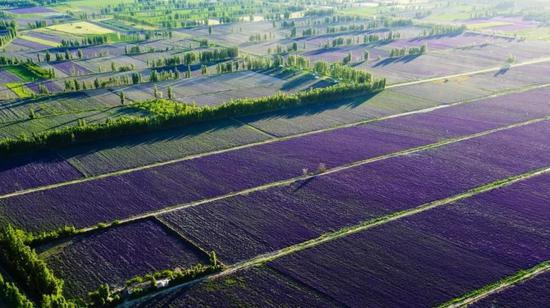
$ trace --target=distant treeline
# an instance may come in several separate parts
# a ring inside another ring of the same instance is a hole
[[[151,62],[147,62],[149,66],[154,68],[158,67],[169,66],[176,66],[181,64],[190,65],[196,63],[200,63],[202,64],[231,59],[237,58],[239,54],[239,51],[237,47],[228,47],[226,48],[219,48],[210,50],[206,50],[198,52],[193,51],[187,52],[182,55],[175,55],[170,57],[166,57],[153,60]]]
[[[394,48],[390,50],[390,54],[389,57],[400,57],[408,55],[421,55],[426,53],[427,51],[427,45],[425,44],[419,47],[401,48]]]
[[[430,24],[424,24],[419,26],[427,27],[430,29],[424,29],[422,35],[421,33],[421,37],[426,37],[440,35],[456,34],[460,34],[464,32],[466,30],[466,26],[464,25],[456,26],[458,25],[450,25]]]

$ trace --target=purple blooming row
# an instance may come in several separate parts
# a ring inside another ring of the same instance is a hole
[[[83,176],[76,169],[56,155],[50,154],[41,154],[39,155],[33,155],[22,158],[9,160],[0,162],[0,193],[4,194],[19,190],[75,179]]]
[[[454,204],[444,206],[396,221],[310,249],[302,251],[272,262],[270,266],[315,289],[325,293],[351,307],[364,306],[402,306],[433,307],[469,292],[495,282],[522,269],[531,267],[550,258],[550,234],[547,226],[550,222],[550,197],[539,192],[550,191],[550,175],[544,175],[507,187],[479,195]],[[516,303],[522,303],[521,294],[514,291]],[[543,299],[549,297],[539,287]],[[532,299],[535,304],[540,299]],[[535,287],[533,295],[538,294]]]
[[[103,221],[109,221],[160,209],[169,206],[217,196],[301,175],[303,168],[313,172],[321,164],[332,167],[409,148],[432,143],[444,138],[473,133],[539,116],[544,110],[522,109],[529,104],[513,103],[509,113],[501,115],[492,111],[500,103],[496,101],[483,108],[482,103],[471,113],[466,107],[442,109],[430,113],[414,115],[362,126],[338,130],[204,157],[169,165],[57,188],[42,192],[23,195],[0,201],[8,220],[24,228],[41,229],[68,224],[87,226]],[[487,117],[488,114],[495,114],[495,118]],[[461,109],[465,116],[459,116]],[[513,130],[522,131],[526,128]]]
[[[289,186],[266,190],[165,214],[160,218],[206,249],[217,251],[223,261],[233,263],[310,239],[324,233],[398,211],[409,209],[432,201],[445,198],[493,181],[550,165],[550,158],[546,154],[550,149],[550,144],[546,135],[550,127],[549,121],[500,132],[455,144],[406,156],[387,159]]]
[[[48,250],[45,259],[56,275],[65,280],[65,291],[71,297],[84,297],[103,283],[122,285],[132,277],[170,268],[181,267],[189,267],[198,263],[208,264],[208,257],[189,243],[175,237],[169,233],[159,223],[152,220],[148,220],[116,227],[88,235],[76,237],[58,247],[49,248],[52,252]]]

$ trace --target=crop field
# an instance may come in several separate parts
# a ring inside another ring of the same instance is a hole
[[[46,229],[65,224],[69,224],[84,227],[93,225],[99,222],[125,218],[179,204],[187,203],[298,176],[303,168],[314,170],[321,162],[330,168],[361,159],[357,157],[348,158],[337,151],[333,158],[326,156],[319,158],[311,155],[312,151],[308,149],[291,156],[281,156],[278,152],[286,152],[286,147],[278,148],[280,144],[269,144],[264,146],[223,153],[163,166],[149,170],[142,170],[123,175],[110,177],[61,187],[38,193],[32,193],[1,200],[6,218],[11,222],[26,229]],[[478,145],[477,138],[432,151],[437,153],[392,159],[405,162],[389,164],[400,169],[411,164],[409,170],[415,170],[416,174],[423,172],[456,169],[466,173],[469,163],[472,172],[479,172],[484,164],[487,169],[480,178],[470,178],[465,174],[467,182],[457,186],[458,191],[474,187],[470,181],[478,185],[515,174],[525,172],[545,165],[546,161],[538,151],[548,150],[543,139],[537,139],[548,123],[544,122],[503,131],[479,138],[496,140]],[[478,157],[475,153],[493,153],[495,144],[500,145],[505,144],[508,151],[491,155],[493,161],[487,161],[482,157]],[[526,147],[533,149],[530,153],[522,153],[523,161],[515,166],[509,166],[511,156]],[[530,135],[531,139],[522,137],[522,141],[510,145],[505,142],[509,135]],[[65,206],[81,191],[87,191],[87,196],[80,196],[78,208]],[[233,169],[221,169],[214,167],[221,164],[242,165],[245,160],[249,168]],[[433,165],[440,162],[441,167],[434,170],[416,170],[428,160]],[[357,148],[353,153],[364,159],[374,156],[379,153],[364,153]],[[456,157],[455,161],[466,165],[453,167],[446,161],[450,157]],[[372,165],[386,168],[386,160]],[[216,178],[227,178],[227,181],[211,182]],[[50,211],[61,213],[52,219]],[[116,206],[122,202],[126,203],[124,208]],[[159,184],[164,188],[159,191],[155,190]],[[116,192],[109,193],[110,187],[115,188]],[[462,146],[467,153],[459,153]],[[444,175],[437,175],[440,181]],[[475,159],[483,159],[483,164]],[[391,172],[372,172],[392,174]],[[279,170],[275,174],[270,170]],[[432,178],[433,173],[425,177]],[[433,193],[445,193],[437,190]],[[471,160],[463,160],[466,156]],[[342,151],[342,147],[335,146]]]
[[[298,182],[289,187],[259,192],[226,200],[206,206],[193,207],[169,214],[163,218],[174,227],[181,226],[180,231],[204,247],[218,251],[221,259],[228,262],[234,262],[294,244],[333,230],[396,211],[403,210],[435,200],[444,198],[497,179],[539,168],[548,162],[532,165],[542,153],[534,154],[532,158],[525,157],[525,166],[512,170],[509,165],[514,158],[508,155],[521,150],[521,145],[506,144],[505,140],[517,134],[526,135],[533,129],[542,133],[547,123],[513,129],[439,148],[406,156],[387,159],[302,183]],[[491,154],[495,161],[476,156],[482,149]],[[533,150],[537,147],[542,151],[548,147],[542,140],[530,140],[538,144]],[[505,155],[496,151],[504,142],[508,151]],[[431,166],[428,170],[419,167],[427,163]],[[444,182],[445,189],[436,190],[432,187],[441,187]],[[231,225],[240,226],[241,230],[227,227]],[[248,247],[246,249],[234,250],[234,247]],[[215,224],[205,224],[205,221],[215,221]],[[445,160],[451,156],[455,159],[450,162]],[[479,145],[483,141],[488,145]],[[412,189],[404,191],[404,187]],[[231,241],[226,241],[230,235]]]
[[[104,34],[113,33],[113,31],[109,29],[105,28],[89,22],[74,22],[76,23],[71,23],[59,25],[54,25],[49,27],[49,28],[57,31],[69,33],[69,34],[82,35]]]
[[[391,223],[300,253],[279,260],[269,265],[350,306],[364,303],[390,305],[404,305],[410,301],[423,306],[435,306],[475,288],[479,288],[502,277],[545,260],[549,257],[548,234],[543,235],[532,229],[531,219],[548,222],[548,217],[542,218],[530,206],[538,207],[549,204],[543,197],[528,193],[548,188],[548,175],[521,183],[522,189],[518,189],[513,185],[505,189],[487,193],[464,201],[407,218],[400,222]],[[505,220],[497,219],[502,214],[492,206],[508,211]],[[516,205],[519,198],[523,206],[520,210]],[[363,279],[356,279],[359,270]],[[334,283],[341,279],[342,283]],[[540,208],[543,212],[548,209]]]
[[[550,140],[550,6],[541,0],[381,1],[277,1],[90,0],[36,1],[3,1],[0,26],[0,306],[19,308],[46,307],[86,308],[129,307],[544,307],[550,306]]]
[[[155,298],[144,303],[140,307],[165,307],[188,306],[224,306],[228,301],[235,303],[252,304],[260,297],[265,305],[274,306],[282,302],[290,306],[331,307],[337,307],[341,305],[325,295],[297,282],[292,280],[269,268],[253,268],[219,280],[202,284],[198,287],[193,289],[185,289],[174,292],[168,296]]]
[[[213,77],[198,77],[176,82],[161,83],[157,85],[147,84],[128,88],[124,90],[130,100],[139,101],[153,98],[153,89],[155,85],[162,91],[166,93],[167,86],[173,88],[174,92],[174,98],[179,101],[189,103],[196,103],[200,105],[218,105],[233,99],[252,97],[258,97],[274,95],[279,91],[293,92],[312,87],[320,87],[324,86],[324,82],[315,78],[310,75],[266,74],[249,71],[225,74]],[[279,79],[278,75],[282,75]]]
[[[175,236],[153,220],[148,220],[113,228],[109,230],[71,238],[66,241],[57,245],[38,249],[41,257],[50,265],[54,272],[66,281],[66,292],[69,297],[82,296],[93,290],[101,283],[122,284],[128,279],[160,269],[180,267],[188,267],[198,263],[204,263],[208,262],[208,257],[189,243]],[[120,243],[126,244],[122,247]]]
[[[500,292],[489,296],[472,305],[472,307],[490,307],[494,306],[503,307],[516,307],[520,306],[531,307],[543,307],[549,302],[548,293],[546,287],[550,282],[550,273],[547,272],[530,279],[520,284],[512,286],[511,287]]]

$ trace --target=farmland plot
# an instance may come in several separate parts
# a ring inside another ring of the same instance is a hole
[[[43,153],[38,155],[22,157],[17,159],[3,160],[0,164],[0,193],[3,194],[32,187],[46,185],[56,182],[65,181],[81,177],[80,173],[68,163],[56,155]]]
[[[19,226],[41,229],[66,224],[74,224],[78,226],[89,226],[101,221],[118,219],[179,204],[215,196],[301,175],[303,167],[313,171],[321,163],[331,167],[371,157],[436,141],[442,137],[435,134],[430,141],[412,138],[398,133],[392,136],[386,133],[378,134],[376,125],[373,129],[362,127],[332,131],[322,135],[314,135],[297,139],[213,155],[139,171],[58,188],[43,192],[20,196],[2,201],[8,219]],[[508,165],[510,157],[500,153],[502,161],[494,160],[486,165],[493,168],[475,183],[479,184],[501,177],[523,172],[545,164],[546,160],[542,158],[536,163],[540,149],[545,149],[544,143],[538,139],[547,122],[543,122],[494,134],[480,139],[495,138],[494,144],[476,144],[475,139],[464,143],[461,151],[474,151],[465,155],[468,161],[455,152],[448,153],[448,158],[439,157],[441,164],[455,156],[457,161],[465,164],[482,161],[477,155],[478,148],[493,153],[497,146],[505,146],[510,154],[519,151],[519,147],[532,148],[533,152],[515,168]],[[466,117],[465,123],[458,119],[453,123],[457,134],[464,133],[464,126],[470,133],[475,124]],[[419,117],[419,134],[429,129],[437,129],[429,118]],[[511,136],[523,136],[529,132],[533,135],[515,144],[505,143],[507,133]],[[420,156],[417,163],[413,157],[400,159],[406,161],[412,159],[414,164],[430,164],[431,155]],[[54,215],[55,219],[45,219],[51,210],[65,215]],[[77,198],[80,202],[78,207],[64,208]],[[452,132],[452,128],[441,125],[439,130]],[[481,118],[480,130],[493,125],[486,126]],[[462,146],[458,144],[441,149],[446,154],[445,149]],[[515,121],[513,116],[498,121]],[[388,143],[390,136],[396,140]],[[84,197],[80,191],[88,191]],[[408,128],[410,124],[400,126]],[[350,134],[355,129],[356,135]],[[119,204],[126,204],[122,209]],[[354,137],[346,139],[345,135]]]
[[[69,161],[85,174],[96,175],[158,162],[167,161],[201,153],[262,141],[268,139],[266,135],[230,120],[225,120],[216,124],[206,123],[185,128],[168,130],[160,132],[142,135],[105,143],[101,146],[79,147],[64,151],[62,156],[69,157]]]
[[[173,292],[167,295],[155,297],[143,303],[137,307],[157,307],[210,306],[222,307],[229,304],[237,306],[258,307],[284,306],[293,307],[337,307],[342,306],[330,298],[314,290],[288,278],[273,270],[266,267],[253,268],[225,277]]]
[[[14,102],[3,104],[0,108],[0,118],[3,122],[19,120],[28,120],[29,116],[29,108],[32,108],[37,116],[49,116],[61,114],[75,113],[92,110],[99,110],[120,105],[120,99],[113,99],[109,100],[105,95],[111,96],[115,95],[103,89],[86,92],[62,93],[53,97],[38,98],[24,102]],[[72,116],[76,119],[81,116],[75,114]],[[97,95],[98,99],[95,98]]]
[[[546,260],[550,257],[550,236],[545,227],[550,221],[548,214],[549,197],[538,193],[550,189],[550,176],[543,175],[497,190],[492,191],[396,221],[307,250],[277,260],[269,265],[298,280],[332,296],[350,306],[366,305],[407,306],[413,303],[417,306],[435,306],[467,292],[497,281],[502,278]],[[542,228],[532,227],[531,218],[535,220]],[[503,215],[492,206],[505,210],[507,215]],[[518,208],[518,199],[522,205]]]
[[[548,285],[550,285],[550,273],[546,271],[546,273],[539,275],[520,284],[514,285],[500,292],[489,296],[469,306],[471,307],[517,307],[545,307],[550,301],[548,290]]]
[[[123,116],[145,116],[144,112],[130,108],[120,107],[108,107],[95,110],[84,110],[66,114],[55,114],[39,117],[32,120],[28,119],[28,108],[27,115],[21,118],[0,123],[0,137],[17,137],[24,133],[27,134],[37,133],[60,128],[78,125],[79,120],[83,120],[87,123],[103,123],[108,119],[116,119]],[[19,118],[19,115],[14,116]]]
[[[172,87],[174,91],[174,95],[176,100],[188,103],[196,103],[200,105],[219,105],[232,99],[250,97],[258,97],[274,95],[279,91],[294,92],[311,87],[324,86],[323,82],[314,78],[310,75],[304,75],[284,76],[284,79],[266,74],[249,71],[238,72],[212,76],[204,76],[181,80],[164,82],[156,84],[144,84],[128,87],[124,91],[128,98],[135,101],[141,101],[153,98],[154,88],[156,86],[165,93],[168,86]]]
[[[132,277],[166,269],[173,269],[177,267],[187,268],[198,263],[208,264],[208,256],[184,240],[176,237],[170,232],[153,220],[146,220],[126,225],[113,227],[103,231],[98,231],[91,234],[77,236],[51,246],[39,248],[41,252],[40,257],[45,260],[57,276],[65,280],[65,291],[69,297],[86,297],[87,293],[96,289],[99,285],[104,283],[121,286]]]
[[[64,62],[58,62],[50,64],[53,67],[58,71],[62,72],[64,75],[69,76],[75,76],[88,74],[92,72],[92,71],[84,67],[78,63],[71,61],[66,61]]]
[[[493,93],[486,90],[475,90],[474,80],[480,83],[479,79],[474,79],[470,82],[466,78],[464,82],[454,81],[447,83],[440,81],[413,85],[386,90],[376,96],[347,104],[341,103],[333,107],[329,106],[318,107],[319,111],[311,108],[300,110],[300,109],[272,113],[269,117],[263,116],[252,116],[243,118],[242,120],[255,127],[276,136],[285,136],[310,130],[314,130],[369,119],[435,106],[439,104],[449,104],[492,94]],[[549,105],[548,100],[549,90],[542,89],[507,95],[499,96],[489,99],[479,100],[468,106],[479,106],[484,109],[484,102],[495,105],[495,110],[487,110],[487,116],[493,112],[505,113],[512,108],[514,113],[529,112],[534,112],[539,115],[547,114]],[[517,71],[516,76],[521,73],[530,71],[525,67],[513,68]]]
[[[499,132],[466,141],[405,156],[386,159],[303,182],[297,182],[289,186],[274,188],[194,207],[190,207],[163,215],[161,219],[206,249],[216,250],[221,260],[232,263],[316,237],[323,233],[394,212],[412,208],[436,200],[451,196],[493,181],[550,165],[550,160],[542,157],[550,146],[543,137],[550,126],[550,122],[545,122]],[[532,149],[529,154],[523,153],[526,148]]]

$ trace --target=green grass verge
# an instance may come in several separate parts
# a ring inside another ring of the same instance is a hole
[[[485,294],[491,293],[503,287],[512,285],[517,284],[529,278],[539,271],[544,271],[550,269],[550,260],[547,260],[531,268],[527,269],[521,270],[510,276],[508,276],[494,283],[488,285],[479,289],[469,292],[461,296],[440,305],[437,307],[450,307],[465,306],[469,304],[472,300]]]
[[[34,96],[35,94],[28,88],[23,84],[21,83],[6,83],[5,86],[10,90],[16,94],[19,98],[29,98]]]
[[[23,65],[14,65],[6,67],[6,70],[22,79],[23,81],[28,82],[37,79],[37,77],[33,72]]]

